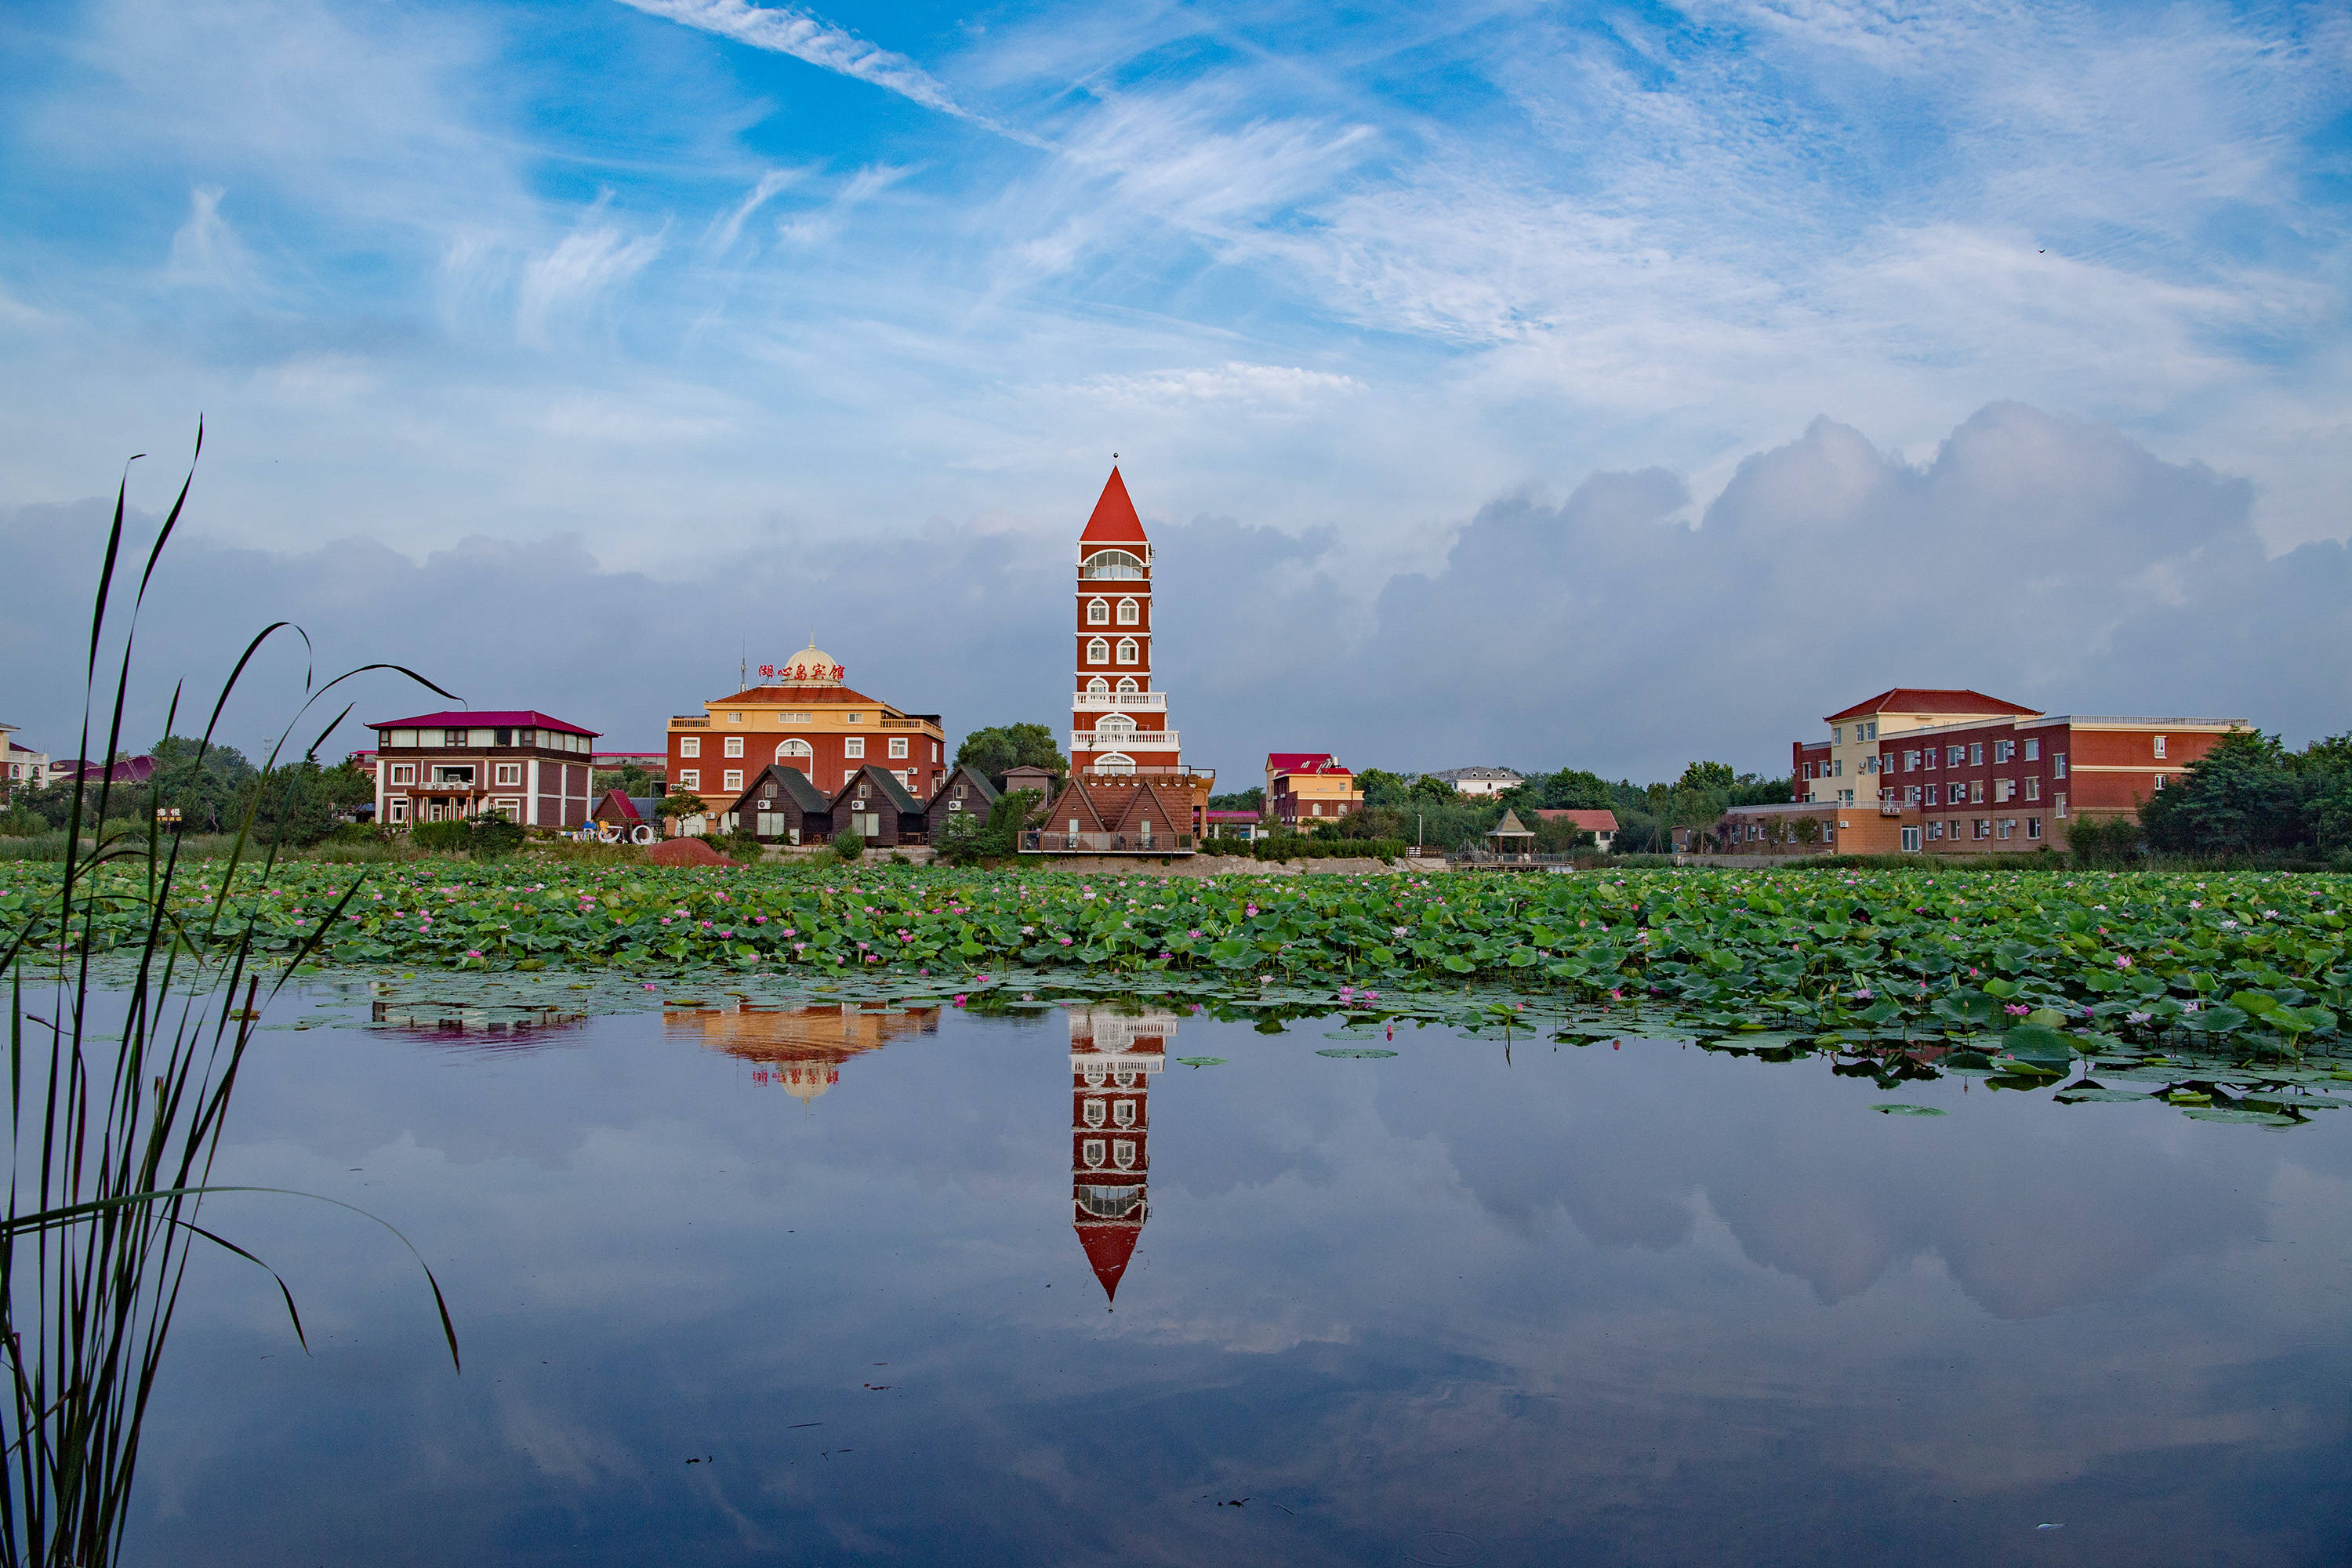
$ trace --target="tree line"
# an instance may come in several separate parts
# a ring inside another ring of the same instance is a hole
[[[180,832],[234,833],[250,814],[255,835],[290,847],[308,846],[324,838],[374,796],[373,781],[349,760],[330,768],[312,756],[267,769],[256,765],[236,748],[167,733],[151,750],[155,770],[142,784],[81,784],[84,827],[94,828],[100,787],[105,788],[109,821],[146,825],[158,810],[177,809]],[[73,812],[76,784],[63,780],[37,789],[16,788],[0,822],[0,834],[21,837],[65,830]]]

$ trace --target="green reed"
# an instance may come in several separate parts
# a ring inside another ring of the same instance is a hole
[[[6,1215],[0,1222],[0,1357],[11,1386],[13,1422],[0,1460],[0,1552],[28,1568],[76,1568],[115,1562],[121,1545],[142,1426],[194,1243],[210,1244],[266,1269],[260,1259],[197,1220],[207,1193],[269,1190],[208,1184],[232,1096],[257,1018],[317,940],[265,974],[249,924],[235,930],[226,899],[238,864],[251,862],[265,875],[279,856],[273,830],[256,840],[251,806],[227,847],[228,866],[209,905],[182,909],[181,844],[151,821],[131,828],[108,819],[114,783],[106,777],[76,784],[57,897],[0,941],[0,968],[11,988],[7,1058],[12,1156]],[[121,741],[140,611],[193,484],[193,461],[132,593],[110,696],[99,671],[122,557],[127,478],[119,491],[92,608],[80,755],[114,757]],[[118,920],[126,896],[138,910],[140,940],[99,975],[100,869],[131,872],[131,893],[112,875],[102,896]],[[226,704],[253,658],[287,622],[257,634],[221,688],[203,736],[208,749]],[[304,712],[370,665],[318,686],[306,676]],[[438,1283],[425,1268],[455,1365],[457,1342]],[[302,1331],[291,1290],[272,1270],[299,1341]],[[106,713],[104,745],[93,751],[92,716]],[[362,885],[363,868],[341,893],[337,915]]]

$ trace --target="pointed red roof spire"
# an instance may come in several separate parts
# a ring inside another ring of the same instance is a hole
[[[1114,1302],[1117,1288],[1139,1238],[1140,1226],[1108,1224],[1078,1224],[1075,1227],[1095,1274],[1106,1291],[1107,1300]]]
[[[1148,543],[1148,540],[1116,464],[1079,541],[1084,544]]]

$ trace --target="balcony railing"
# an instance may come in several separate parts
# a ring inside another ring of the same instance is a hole
[[[1097,731],[1073,731],[1071,744],[1074,752],[1101,752],[1141,750],[1161,751],[1181,749],[1179,731],[1173,730],[1160,731],[1138,730],[1125,734],[1106,734]]]
[[[1167,693],[1155,690],[1140,692],[1078,695],[1074,703],[1074,711],[1097,712],[1131,710],[1165,711]]]
[[[1026,854],[1102,854],[1189,855],[1195,851],[1195,842],[1191,833],[1164,836],[1121,833],[1026,831],[1022,835],[1021,852]]]
[[[879,727],[886,729],[919,729],[923,723],[919,719],[885,716],[879,720]]]

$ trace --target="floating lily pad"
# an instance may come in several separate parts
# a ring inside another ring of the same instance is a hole
[[[2060,1103],[2073,1103],[2084,1101],[2159,1103],[2158,1097],[2141,1092],[2095,1086],[2087,1088],[2071,1088],[2055,1097]]]
[[[1181,1065],[1195,1068],[1210,1067],[1227,1064],[1227,1058],[1217,1057],[1184,1057],[1174,1059]]]
[[[2188,1109],[2183,1113],[2189,1118],[2204,1121],[2282,1127],[2298,1125],[2295,1117],[2241,1108],[2208,1106]]]
[[[1398,1053],[1392,1050],[1374,1048],[1351,1048],[1339,1047],[1319,1049],[1316,1054],[1323,1057],[1350,1058],[1384,1058],[1395,1057]]]
[[[1902,1116],[1942,1116],[1948,1113],[1941,1109],[1900,1102],[1878,1102],[1869,1108],[1882,1114]]]

